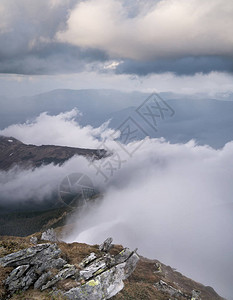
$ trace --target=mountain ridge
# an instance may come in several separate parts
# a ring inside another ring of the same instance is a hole
[[[16,165],[28,168],[29,167],[39,167],[51,163],[60,165],[69,159],[76,155],[80,155],[86,157],[96,159],[100,159],[106,155],[106,151],[103,149],[90,149],[70,147],[64,146],[48,145],[44,145],[38,146],[30,144],[25,144],[18,140],[13,137],[0,136],[0,170],[6,171]]]

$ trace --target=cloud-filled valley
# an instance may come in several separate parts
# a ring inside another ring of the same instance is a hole
[[[232,187],[233,165],[229,163],[232,159],[233,151],[233,143],[229,142],[221,149],[216,150],[208,146],[197,146],[194,141],[183,144],[172,144],[161,139],[147,139],[131,157],[116,143],[107,139],[106,146],[117,153],[123,162],[106,184],[100,174],[96,176],[96,169],[84,158],[76,156],[61,166],[48,165],[32,170],[12,170],[0,173],[1,179],[1,195],[9,201],[23,201],[29,198],[38,201],[42,201],[57,191],[59,185],[62,179],[70,173],[79,172],[88,175],[94,183],[104,194],[104,200],[92,209],[84,214],[78,222],[77,228],[70,236],[66,237],[67,241],[75,241],[91,243],[97,243],[108,236],[113,236],[116,242],[133,247],[138,247],[140,254],[153,258],[157,258],[171,265],[184,273],[205,284],[214,286],[218,292],[226,296],[232,293],[231,281],[232,275],[232,269],[229,263],[232,259],[232,198],[233,192]],[[15,136],[28,143],[43,144],[56,144],[94,148],[98,147],[100,140],[108,137],[114,131],[104,128],[82,127],[73,119],[75,111],[53,117],[43,113],[35,122],[22,125],[12,125],[0,134]],[[129,150],[135,143],[125,146]],[[52,122],[57,132],[53,130]]]

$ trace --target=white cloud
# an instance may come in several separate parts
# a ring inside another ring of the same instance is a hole
[[[34,170],[29,169],[25,170],[17,168],[14,168],[6,172],[0,171],[0,197],[3,202],[7,201],[7,206],[18,202],[25,202],[29,200],[33,200],[35,202],[47,201],[50,197],[55,195],[54,199],[58,199],[58,194],[59,186],[61,182],[65,177],[71,173],[80,173],[91,174],[88,176],[93,177],[93,172],[88,168],[89,162],[84,157],[76,156],[71,159],[61,166],[51,164],[46,166],[43,166]]]
[[[127,14],[126,7],[123,5],[125,1],[112,0],[88,0],[80,3],[73,9],[67,22],[68,29],[57,34],[59,40],[83,47],[91,47],[100,49],[106,51],[113,57],[129,58],[136,59],[154,59],[164,57],[179,57],[185,55],[232,55],[233,45],[233,41],[231,29],[233,25],[232,12],[233,14],[233,5],[232,1],[217,0],[210,1],[206,0],[162,0],[145,10],[141,9],[136,16],[131,17]]]
[[[157,140],[147,140],[143,145],[112,179],[106,190],[104,202],[96,209],[83,217],[78,223],[77,229],[67,240],[94,244],[99,243],[109,236],[113,237],[115,242],[134,248],[138,247],[141,255],[157,259],[176,268],[188,276],[207,285],[211,285],[224,296],[232,295],[232,286],[231,281],[233,274],[231,266],[233,259],[232,249],[233,245],[232,236],[232,212],[233,204],[232,200],[233,192],[232,182],[233,170],[232,158],[233,152],[233,142],[228,144],[221,150],[215,150],[206,146],[198,147],[192,142],[185,144],[171,144]]]
[[[103,68],[106,69],[114,70],[115,69],[123,62],[111,61],[113,62],[106,63]]]
[[[97,128],[94,128],[90,126],[81,127],[75,120],[76,117],[78,117],[79,113],[77,109],[74,109],[71,111],[54,116],[51,116],[46,113],[42,113],[34,120],[30,122],[29,121],[23,124],[18,124],[12,125],[0,131],[0,135],[8,136],[12,136],[16,138],[25,143],[37,145],[41,145],[44,144],[77,147],[86,148],[93,148],[98,147],[100,140],[108,136],[114,132],[112,130],[107,128],[107,123]]]

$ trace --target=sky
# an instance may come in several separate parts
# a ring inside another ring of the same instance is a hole
[[[2,0],[0,4],[0,95],[11,96],[18,96],[31,95],[59,88],[70,88],[74,89],[91,88],[111,88],[128,90],[159,91],[171,91],[181,93],[200,93],[233,92],[232,74],[233,70],[233,40],[231,30],[232,26],[233,2],[229,0],[164,0],[157,1],[147,0],[134,1],[130,0],[16,0]]]

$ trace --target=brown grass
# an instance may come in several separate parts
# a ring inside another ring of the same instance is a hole
[[[46,291],[42,292],[41,292],[38,290],[29,289],[28,291],[15,293],[10,299],[15,300],[65,300],[64,296],[60,295],[55,295],[57,296],[52,295],[51,292]]]
[[[154,287],[148,283],[144,283],[140,282],[136,283],[133,284],[126,281],[124,289],[118,294],[111,299],[116,300],[153,300],[168,300],[168,296],[163,294],[163,293],[157,291],[155,287]]]
[[[18,251],[26,248],[31,246],[28,238],[12,237],[4,236],[0,236],[0,257],[2,257],[9,254],[13,252],[17,252]]]

